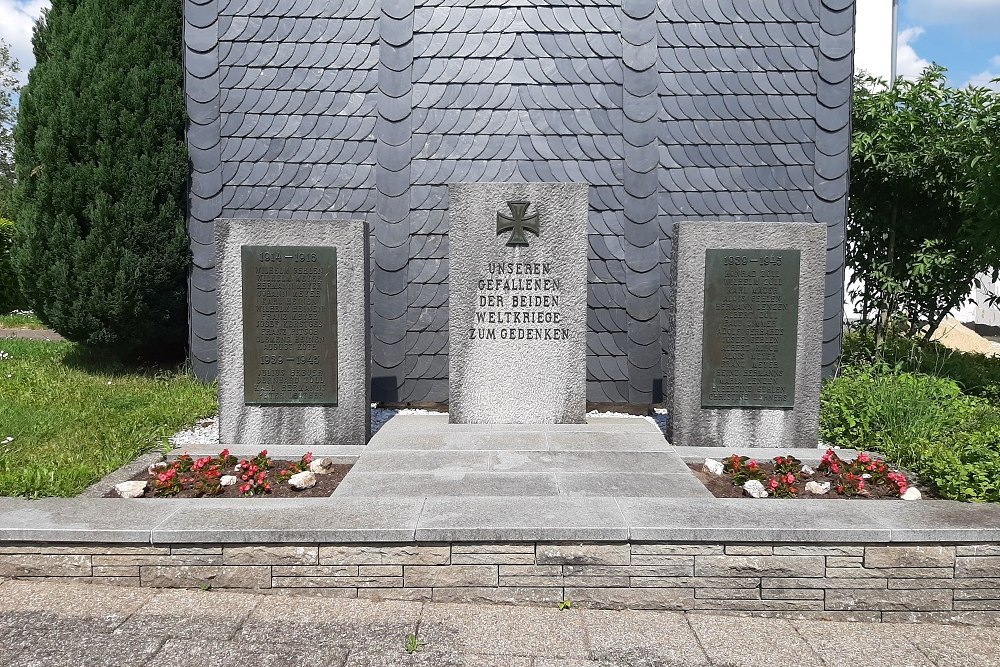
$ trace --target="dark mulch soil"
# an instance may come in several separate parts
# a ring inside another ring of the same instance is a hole
[[[856,500],[900,500],[898,496],[894,494],[890,495],[885,488],[872,488],[869,496],[850,496],[837,493],[833,477],[817,471],[811,477],[800,473],[798,485],[801,492],[793,498],[800,499],[833,499]],[[702,471],[702,464],[687,464],[694,474],[716,498],[748,498],[741,487],[734,485],[728,476],[711,474]],[[815,495],[805,491],[805,485],[807,481],[826,482],[831,482],[831,489],[826,495]],[[914,475],[906,474],[910,485],[920,489],[922,499],[938,499],[930,490],[923,486],[915,484]],[[773,463],[766,461],[759,461],[760,469],[764,471],[768,477],[772,477],[774,467]],[[760,500],[767,500],[773,498],[769,496]]]
[[[288,498],[329,497],[339,485],[351,468],[351,464],[338,464],[333,466],[332,472],[325,474],[317,474],[317,484],[310,489],[299,491],[294,490],[285,482],[277,482],[277,475],[284,468],[283,461],[274,460],[274,464],[270,470],[268,475],[272,488],[271,493],[252,496],[245,496],[239,492],[239,483],[235,485],[224,487],[222,494],[211,496],[198,496],[194,490],[186,490],[169,498],[193,498],[197,497],[208,498],[242,498],[246,497],[259,498]],[[131,479],[137,481],[150,480],[149,474],[144,471]],[[117,493],[112,489],[103,497],[118,498]],[[143,498],[154,497],[148,488]],[[223,474],[234,474],[231,468],[224,470]],[[165,496],[154,496],[161,499]]]

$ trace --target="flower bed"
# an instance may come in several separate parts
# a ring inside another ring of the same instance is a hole
[[[883,460],[861,453],[854,460],[846,461],[830,448],[825,452],[819,465],[814,469],[792,456],[779,456],[770,461],[759,462],[749,457],[734,454],[720,461],[707,459],[703,465],[690,465],[695,474],[716,497],[794,498],[895,499],[916,499],[927,495],[927,490],[917,491],[912,475],[893,469]]]
[[[106,497],[174,497],[185,498],[208,497],[319,497],[331,495],[350,469],[350,465],[336,465],[329,459],[314,460],[310,452],[297,461],[273,460],[265,449],[251,459],[239,460],[225,449],[219,455],[196,458],[183,454],[170,463],[164,462],[151,465],[148,470],[129,481],[117,485]]]

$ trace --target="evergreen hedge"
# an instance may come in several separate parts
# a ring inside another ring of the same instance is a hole
[[[69,339],[122,356],[164,357],[182,354],[186,337],[186,279],[190,258],[184,220],[188,167],[184,134],[185,114],[182,85],[180,0],[56,0],[35,29],[33,44],[37,62],[21,95],[15,149],[17,183],[14,198],[19,224],[13,257],[30,305],[42,321]]]
[[[10,254],[13,242],[15,229],[13,221],[0,217],[0,314],[6,314],[14,310],[22,309],[26,307],[24,298],[19,288],[17,277],[11,263]]]

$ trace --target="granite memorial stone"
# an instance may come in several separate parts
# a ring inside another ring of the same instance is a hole
[[[368,356],[367,232],[364,221],[270,220],[216,220],[216,242],[219,253],[220,284],[219,313],[219,425],[222,444],[268,445],[365,445],[368,439],[370,406]]]
[[[583,423],[586,407],[586,346],[588,185],[572,183],[463,183],[449,185],[449,356],[450,419],[452,423]]]
[[[675,225],[673,256],[675,300],[668,337],[667,393],[670,411],[670,440],[678,446],[763,447],[813,447],[817,445],[825,275],[826,231],[824,225],[804,223],[715,223],[683,222]]]

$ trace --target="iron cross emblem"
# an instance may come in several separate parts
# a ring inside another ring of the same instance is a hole
[[[537,238],[540,234],[540,224],[537,212],[527,215],[527,211],[530,205],[529,201],[509,201],[507,204],[511,212],[510,216],[498,210],[497,217],[497,236],[510,230],[511,234],[506,244],[508,246],[528,246],[528,241],[524,231],[532,232]]]

